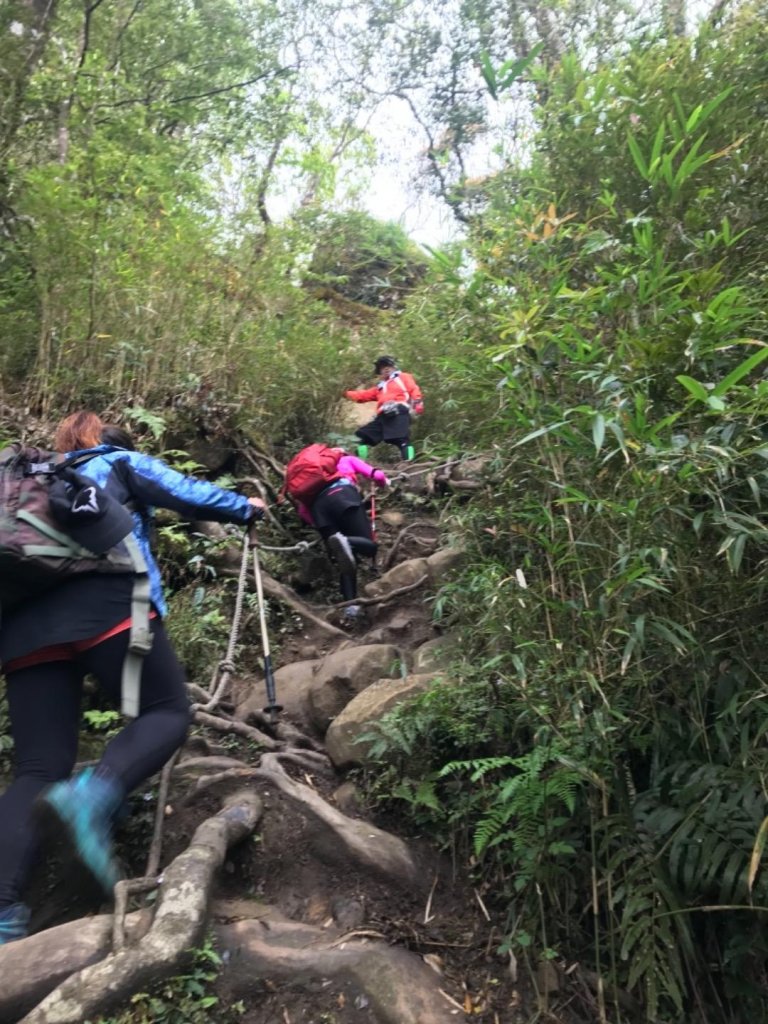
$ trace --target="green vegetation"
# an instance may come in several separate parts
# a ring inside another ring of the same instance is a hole
[[[446,12],[453,42],[401,4],[371,4],[365,33],[350,24],[336,41],[355,73],[311,77],[303,57],[283,63],[291,34],[332,20],[333,4],[177,4],[165,46],[177,56],[158,77],[160,4],[143,4],[129,24],[123,2],[95,7],[89,50],[82,49],[81,15],[64,3],[45,62],[9,61],[18,107],[1,106],[0,376],[7,399],[43,418],[81,404],[128,410],[159,447],[171,432],[252,443],[278,452],[337,430],[338,393],[368,370],[371,351],[394,351],[425,387],[427,451],[486,453],[495,484],[444,509],[444,522],[469,548],[469,565],[436,599],[435,616],[461,639],[460,685],[439,687],[380,725],[370,791],[471,866],[489,902],[506,914],[501,947],[535,963],[544,956],[578,959],[599,977],[602,1020],[716,1024],[764,1018],[768,1009],[767,885],[762,860],[767,831],[765,674],[768,363],[765,194],[768,189],[765,7],[750,2],[716,10],[690,38],[679,29],[680,8],[616,15],[615,5],[511,6],[486,0]],[[370,102],[377,89],[404,102],[424,135],[425,180],[462,224],[463,239],[421,257],[398,229],[359,212],[372,146],[356,119]],[[197,674],[219,648],[227,620],[207,580],[190,583],[190,541],[164,526],[171,578],[180,590],[170,628]],[[470,178],[466,158],[480,137],[494,150],[496,172]],[[270,202],[290,191],[294,201],[280,224],[269,214]]]
[[[140,992],[133,995],[130,1001],[130,1008],[116,1017],[100,1018],[95,1024],[234,1024],[241,1019],[245,1009],[242,1003],[223,1005],[219,997],[215,994],[214,987],[222,961],[211,942],[207,941],[201,948],[191,951],[189,970],[185,973],[169,979],[150,992]]]
[[[440,339],[443,352],[445,438],[491,452],[496,493],[453,510],[453,523],[471,550],[471,565],[439,598],[438,613],[461,637],[467,656],[459,693],[438,689],[381,727],[376,792],[460,854],[508,909],[506,945],[539,958],[549,950],[589,959],[607,983],[605,1014],[624,1020],[612,983],[633,995],[647,1020],[741,1020],[766,1013],[764,918],[768,889],[760,864],[765,838],[765,588],[767,467],[766,280],[760,264],[764,243],[754,198],[766,189],[762,71],[766,32],[746,10],[717,32],[705,27],[695,42],[633,47],[623,59],[591,71],[570,56],[548,77],[533,159],[486,182],[487,207],[461,252],[440,252],[426,298],[406,314],[406,331]]]

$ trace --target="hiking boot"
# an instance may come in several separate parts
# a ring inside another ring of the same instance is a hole
[[[86,769],[71,780],[55,783],[39,799],[37,809],[45,828],[52,836],[66,844],[106,896],[110,896],[120,876],[113,854],[111,834],[113,817],[120,808],[124,794],[117,780],[105,774],[98,774],[91,769]]]
[[[361,444],[357,446],[357,454],[359,458],[363,459],[367,459],[369,452],[369,445],[365,444]]]
[[[414,459],[415,455],[415,451],[414,446],[409,444],[403,447],[402,456],[405,461],[410,461]]]
[[[343,624],[348,625],[353,625],[361,621],[364,613],[361,605],[354,604],[348,606],[343,610],[342,619]]]
[[[339,567],[342,574],[354,574],[356,571],[356,564],[352,548],[347,537],[338,532],[328,538],[328,546]]]
[[[0,946],[7,943],[27,937],[30,914],[29,908],[21,903],[14,903],[0,911]]]

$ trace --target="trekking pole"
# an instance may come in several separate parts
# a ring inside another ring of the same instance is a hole
[[[377,538],[376,529],[376,510],[375,487],[374,481],[371,478],[370,499],[371,529],[373,542],[376,542]]]
[[[249,541],[253,557],[254,578],[256,586],[263,651],[263,661],[268,705],[262,710],[269,716],[270,723],[274,724],[282,707],[276,701],[275,683],[271,658],[265,613],[265,605],[255,526],[251,524],[248,531]]]
[[[370,496],[371,530],[372,542],[377,543],[376,517],[375,483],[371,477]],[[372,570],[377,573],[377,551],[374,552],[371,563]]]

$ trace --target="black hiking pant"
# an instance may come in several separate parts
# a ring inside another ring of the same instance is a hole
[[[350,485],[339,487],[332,485],[318,497],[311,507],[311,514],[318,530],[325,541],[338,531],[349,539],[351,548],[356,556],[375,558],[377,546],[373,539],[371,525],[362,503],[362,497],[357,487]],[[357,577],[356,573],[341,573],[339,577],[339,585],[343,600],[353,600],[357,595]]]
[[[362,426],[355,432],[357,437],[365,444],[374,446],[382,442],[388,443],[397,447],[403,459],[407,459],[407,451],[410,441],[410,415],[406,408],[392,415],[377,414],[370,422]]]
[[[76,760],[81,714],[82,685],[85,674],[93,674],[110,703],[120,707],[122,666],[130,634],[126,630],[75,656],[75,660],[46,662],[7,673],[6,687],[14,742],[15,778],[0,798],[0,909],[20,901],[22,889],[37,852],[38,843],[31,812],[36,798],[52,783],[69,777]],[[158,618],[150,622],[154,639],[151,650],[143,660],[139,717],[130,721],[108,744],[98,765],[116,779],[127,794],[159,770],[184,741],[190,722],[185,673]]]

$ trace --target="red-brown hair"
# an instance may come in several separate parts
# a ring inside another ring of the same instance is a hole
[[[97,447],[102,443],[101,436],[104,424],[97,414],[87,411],[80,411],[70,415],[60,422],[55,434],[54,445],[56,451],[62,453]]]

